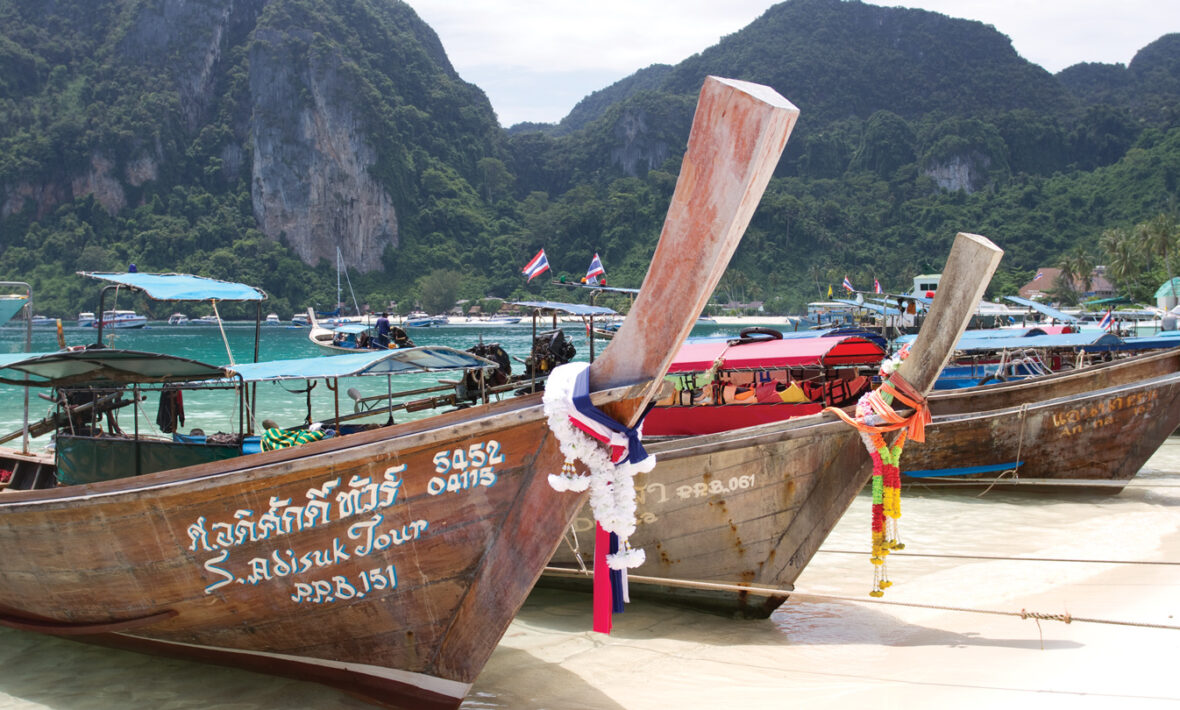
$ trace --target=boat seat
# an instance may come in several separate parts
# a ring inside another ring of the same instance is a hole
[[[32,461],[14,461],[11,477],[8,484],[9,488],[15,490],[27,490],[44,489],[56,487],[57,480],[52,466]]]

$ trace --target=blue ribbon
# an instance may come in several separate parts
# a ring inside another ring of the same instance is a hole
[[[609,574],[612,597],[612,613],[621,613],[625,610],[623,589],[622,570],[617,570],[610,567]],[[610,541],[609,550],[612,555],[618,553],[619,549],[619,538],[613,531],[610,535]]]
[[[637,463],[646,459],[648,455],[642,444],[638,430],[638,425],[634,428],[627,427],[598,409],[590,400],[589,385],[589,367],[581,371],[575,378],[572,400],[575,409],[584,416],[606,427],[612,431],[623,434],[628,438],[628,463]],[[640,418],[640,423],[650,409],[650,405]]]

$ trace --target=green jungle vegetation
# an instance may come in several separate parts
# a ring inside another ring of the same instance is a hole
[[[399,217],[399,240],[373,272],[349,275],[358,300],[377,309],[394,300],[401,311],[468,299],[493,310],[504,298],[584,299],[585,295],[549,284],[549,273],[527,285],[520,268],[543,246],[556,276],[577,281],[597,251],[613,286],[639,286],[656,242],[675,182],[700,83],[708,73],[770,84],[801,108],[801,117],[778,170],[714,299],[720,302],[761,300],[773,312],[798,312],[847,278],[866,289],[876,277],[887,291],[906,290],[915,274],[939,271],[956,231],[983,233],[1007,251],[988,295],[1012,294],[1045,265],[1080,275],[1102,263],[1124,296],[1145,301],[1177,268],[1177,183],[1180,178],[1180,35],[1166,35],[1141,50],[1129,65],[1081,64],[1053,75],[1017,56],[1009,40],[989,26],[926,12],[830,0],[787,0],[750,25],[675,66],[653,66],[585,98],[560,124],[500,127],[484,93],[455,74],[435,33],[400,0],[0,0],[0,279],[32,282],[38,313],[66,317],[97,307],[97,285],[74,272],[125,269],[190,272],[257,285],[272,295],[266,310],[289,314],[336,301],[334,263],[303,264],[283,239],[262,234],[253,210],[250,119],[259,106],[249,70],[259,42],[280,42],[293,67],[331,57],[345,83],[334,100],[351,102],[378,157],[370,172],[391,195]],[[114,211],[78,181],[104,160],[124,199]],[[218,62],[205,64],[214,18],[226,13]],[[171,304],[138,304],[153,317],[166,317]],[[147,160],[155,171],[134,182],[126,177]],[[598,301],[625,308],[624,297]]]

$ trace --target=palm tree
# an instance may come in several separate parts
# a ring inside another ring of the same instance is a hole
[[[1135,231],[1137,239],[1151,254],[1162,254],[1164,261],[1169,287],[1173,289],[1171,306],[1176,305],[1176,296],[1173,284],[1173,273],[1170,261],[1171,254],[1176,248],[1180,237],[1175,216],[1161,213],[1149,221],[1136,226]]]
[[[1060,279],[1065,279],[1067,284],[1061,284],[1061,288],[1067,288],[1073,295],[1075,301],[1080,294],[1077,285],[1081,283],[1080,293],[1083,294],[1089,291],[1093,283],[1093,273],[1095,266],[1093,257],[1082,247],[1076,247],[1061,258],[1058,265],[1061,271]]]
[[[1106,258],[1106,274],[1118,287],[1122,294],[1134,300],[1143,300],[1142,287],[1143,274],[1146,270],[1145,256],[1137,241],[1135,233],[1125,228],[1113,228],[1105,231],[1100,238],[1099,245]]]

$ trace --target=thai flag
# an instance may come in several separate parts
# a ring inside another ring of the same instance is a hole
[[[874,278],[874,289],[876,294],[881,294],[882,290],[878,280]]]
[[[847,277],[846,275],[843,280],[843,288],[851,292],[855,291],[855,289]]]
[[[602,260],[598,258],[598,253],[595,251],[594,258],[590,260],[590,268],[586,270],[586,278],[582,279],[587,285],[594,286],[598,286],[598,277],[601,276],[604,284],[606,281],[606,269],[602,268]]]
[[[535,277],[549,269],[549,264],[543,247],[537,254],[521,271],[528,276],[528,281],[530,281]]]
[[[1100,321],[1098,326],[1104,330],[1109,331],[1113,325],[1113,308],[1110,308]]]
[[[1043,272],[1038,271],[1033,280],[1033,282],[1034,282],[1042,278],[1043,274]]]
[[[605,276],[605,271],[597,253],[595,253],[586,275],[587,280],[594,279],[600,276]]]

